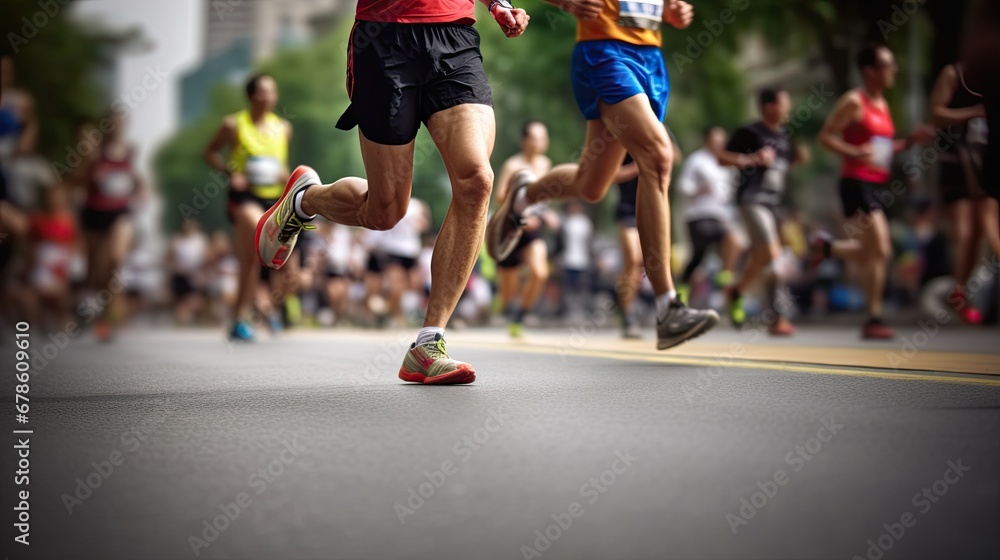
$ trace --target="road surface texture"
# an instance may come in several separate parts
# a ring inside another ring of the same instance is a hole
[[[217,331],[142,330],[124,334],[110,346],[82,334],[33,371],[31,379],[31,547],[4,545],[11,558],[136,559],[609,559],[1000,558],[1000,376],[996,376],[998,331],[943,330],[913,342],[912,352],[903,340],[864,347],[854,330],[816,328],[788,341],[750,340],[746,333],[720,331],[669,352],[654,352],[651,341],[624,344],[610,331],[550,331],[513,343],[497,330],[449,334],[451,354],[477,366],[478,380],[469,386],[436,387],[404,384],[395,375],[411,333],[343,331],[293,333],[249,346],[231,347]],[[14,503],[8,476],[15,468],[12,454],[6,463],[5,511]],[[13,408],[13,389],[3,395],[4,407]],[[13,346],[3,345],[8,366]]]

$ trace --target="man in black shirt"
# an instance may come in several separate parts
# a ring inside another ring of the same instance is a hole
[[[775,297],[783,288],[780,275],[776,269],[781,250],[776,209],[780,204],[790,166],[796,159],[795,149],[790,142],[784,125],[791,111],[791,101],[787,92],[780,89],[764,89],[759,96],[760,121],[742,127],[733,134],[726,148],[717,154],[721,164],[738,168],[736,201],[751,241],[749,257],[741,279],[729,294],[730,319],[739,327],[745,320],[742,295],[761,276],[769,280],[771,299],[770,306],[777,318],[768,326],[771,335],[786,336],[794,333],[794,328],[786,317],[787,310]]]

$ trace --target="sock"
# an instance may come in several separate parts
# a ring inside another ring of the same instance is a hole
[[[527,189],[519,189],[516,194],[513,202],[512,207],[515,213],[519,215],[523,214],[528,208],[528,204],[526,196]]]
[[[293,200],[294,204],[294,209],[295,213],[300,220],[305,221],[310,221],[316,218],[316,215],[307,215],[303,210],[301,205],[304,194],[308,187],[301,190],[295,195]]]
[[[655,301],[658,321],[664,320],[670,309],[671,304],[676,298],[676,290],[671,290],[656,296]]]
[[[446,329],[439,327],[423,327],[419,332],[416,339],[416,344],[421,345],[429,342],[433,342],[438,334],[443,338]]]

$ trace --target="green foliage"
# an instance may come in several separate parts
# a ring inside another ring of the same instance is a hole
[[[47,13],[36,0],[4,0],[4,6],[0,13],[0,29],[3,33],[5,54],[13,54],[17,72],[16,81],[18,86],[32,93],[35,103],[35,110],[39,120],[39,152],[52,161],[65,162],[68,148],[75,140],[75,124],[99,116],[103,108],[101,93],[92,77],[101,57],[101,45],[107,38],[88,33],[68,15],[68,7],[54,1],[50,9],[59,6],[54,14]]]

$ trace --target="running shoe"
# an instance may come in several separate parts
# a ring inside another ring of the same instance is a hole
[[[510,323],[508,327],[508,331],[511,338],[517,339],[523,337],[523,325],[519,323]]]
[[[727,305],[729,317],[733,326],[739,329],[746,321],[746,313],[744,305],[744,301],[742,295],[733,296],[732,296],[731,292],[728,296],[728,301]]]
[[[980,310],[970,303],[964,290],[956,289],[952,295],[946,294],[945,301],[960,317],[963,322],[970,325],[977,325],[981,324],[983,320],[983,316]]]
[[[494,260],[498,262],[506,260],[515,249],[522,236],[525,224],[524,217],[513,210],[513,204],[523,189],[536,180],[535,175],[527,170],[521,170],[512,176],[510,194],[504,202],[492,217],[487,225],[487,251]]]
[[[94,329],[95,335],[98,341],[104,343],[110,343],[113,337],[113,331],[111,323],[106,319],[102,319],[95,323]]]
[[[262,265],[274,269],[279,269],[285,264],[295,245],[300,231],[317,229],[315,225],[302,221],[297,215],[294,209],[294,199],[297,194],[309,186],[320,184],[320,179],[312,168],[305,166],[298,166],[289,178],[281,197],[264,214],[258,222],[255,233],[255,245],[258,258]]]
[[[464,384],[473,382],[475,378],[474,368],[469,364],[457,361],[450,358],[447,353],[443,337],[439,333],[433,341],[419,345],[413,343],[405,356],[404,361],[399,371],[399,378],[405,381],[426,384]]]
[[[622,335],[623,339],[628,340],[637,340],[642,338],[641,330],[638,325],[633,323],[625,325],[623,331]]]
[[[683,283],[677,285],[676,290],[678,299],[682,301],[691,301],[689,296],[690,296],[691,289],[690,285]]]
[[[888,340],[894,338],[895,334],[893,329],[884,323],[881,319],[872,317],[863,325],[862,334],[862,338],[868,340]]]
[[[241,320],[234,323],[229,335],[229,340],[236,342],[252,342],[254,338],[254,333],[253,329],[249,323]]]
[[[769,328],[769,335],[779,337],[795,335],[796,329],[792,323],[787,318],[781,317]]]
[[[658,319],[657,324],[657,349],[662,350],[674,347],[689,339],[699,336],[716,325],[719,320],[718,314],[713,310],[699,310],[688,307],[679,300],[674,300],[671,304],[667,315],[662,321]]]

